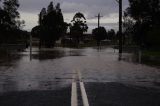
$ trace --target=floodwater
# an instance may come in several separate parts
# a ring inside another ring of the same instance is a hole
[[[73,80],[73,76],[79,71],[81,74],[82,80],[87,83],[90,82],[115,82],[134,85],[143,86],[147,87],[160,88],[160,69],[130,61],[118,61],[118,51],[111,48],[102,48],[100,51],[95,48],[86,48],[78,49],[68,48],[64,48],[44,49],[40,50],[37,48],[33,48],[32,55],[30,58],[29,49],[19,52],[13,52],[3,60],[0,64],[0,91],[1,93],[5,92],[20,91],[43,90],[53,90],[60,89],[65,87],[70,86]],[[130,60],[131,54],[124,54],[124,57]]]

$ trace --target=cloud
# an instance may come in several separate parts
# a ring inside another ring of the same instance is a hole
[[[36,14],[24,12],[20,12],[21,16],[21,19],[24,20],[25,20],[25,25],[24,29],[27,29],[25,30],[30,31],[34,26],[38,24],[38,15]]]
[[[79,3],[70,2],[63,2],[61,5],[62,11],[65,13],[73,13],[78,11],[82,12],[86,12],[87,10],[86,9],[87,7],[88,6],[82,3],[77,4]]]

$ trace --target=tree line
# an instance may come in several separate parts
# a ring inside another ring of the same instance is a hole
[[[129,0],[129,7],[124,11],[123,20],[123,43],[126,44],[131,43],[129,44],[134,44],[138,45],[142,47],[155,47],[155,46],[159,47],[160,43],[160,20],[159,22],[160,16],[160,1],[158,0]],[[42,47],[42,46],[47,47],[53,47],[55,46],[55,42],[61,38],[67,35],[69,35],[68,37],[73,41],[74,45],[79,45],[80,41],[81,41],[85,40],[84,35],[88,30],[87,20],[86,19],[83,13],[79,12],[76,13],[73,18],[71,22],[69,23],[64,22],[63,14],[59,3],[53,6],[53,2],[50,2],[47,8],[42,8],[42,9],[39,14],[39,18],[38,25],[33,28],[31,32],[32,35],[39,38],[40,39],[39,46]],[[20,5],[18,0],[0,0],[0,44],[9,43],[16,43],[21,40],[24,39],[28,39],[28,36],[29,37],[27,32],[22,30],[22,29],[24,25],[24,21],[20,19],[20,15],[18,11],[18,9]],[[107,39],[117,42],[118,40],[118,33],[114,30],[112,29],[108,31],[106,31],[105,27],[101,26],[98,28],[96,28],[92,30],[92,37],[97,41],[97,45],[99,45],[102,40]]]
[[[57,3],[54,7],[53,2],[50,2],[50,3],[47,8],[42,8],[42,9],[39,14],[39,25],[34,27],[31,32],[34,37],[38,37],[40,40],[40,47],[44,46],[45,47],[54,47],[56,41],[65,36],[68,35],[67,37],[71,40],[74,45],[77,46],[79,45],[80,41],[83,41],[85,36],[83,35],[88,31],[88,27],[86,19],[83,13],[79,12],[76,13],[71,21],[71,23],[68,23],[64,22],[64,20],[62,12],[60,7],[60,3]],[[98,45],[100,41],[106,39],[106,38],[111,39],[113,40],[114,38],[112,36],[116,37],[116,33],[113,29],[107,32],[105,28],[103,27],[93,29],[92,34],[95,36],[93,37],[97,42]]]
[[[50,2],[50,3],[47,8],[42,8],[41,12],[39,14],[39,25],[34,27],[31,32],[32,32],[32,35],[39,38],[40,39],[40,43],[39,46],[50,47],[54,47],[56,41],[60,39],[62,37],[66,35],[68,29],[70,29],[70,35],[69,37],[73,38],[76,44],[78,44],[80,40],[83,37],[81,37],[84,32],[87,32],[88,27],[86,23],[86,20],[83,14],[79,12],[75,14],[71,23],[68,23],[64,22],[64,20],[62,12],[60,7],[60,3],[57,3],[54,7],[53,2]]]

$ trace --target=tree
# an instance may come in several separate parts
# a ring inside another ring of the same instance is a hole
[[[160,5],[159,7],[160,1],[158,0],[129,0],[129,8],[127,8],[125,12],[126,16],[124,17],[130,17],[131,21],[132,19],[132,24],[133,32],[132,32],[134,36],[133,36],[135,40],[134,40],[137,44],[141,46],[143,45],[147,46],[148,45],[148,41],[150,41],[147,39],[152,37],[147,37],[147,35],[150,36],[155,36],[153,35],[152,35],[150,31],[153,30],[154,30],[155,26],[160,26],[160,20],[159,22],[160,16]]]
[[[36,30],[41,33],[39,34],[38,35],[40,39],[40,48],[42,44],[43,45],[46,47],[54,47],[55,41],[57,40],[65,33],[66,29],[66,23],[64,22],[63,15],[60,8],[60,4],[58,2],[55,8],[53,5],[53,2],[50,2],[49,6],[48,4],[47,13],[45,8],[42,9],[39,15],[39,26],[36,26],[39,28],[34,27],[33,30],[33,31]]]
[[[0,25],[8,25],[12,24],[11,19],[8,13],[5,11],[1,9],[0,10]]]
[[[42,8],[42,9],[39,15],[39,25],[41,25],[44,18],[47,14],[46,9],[47,8]]]
[[[115,34],[116,36],[115,31],[114,29],[110,29],[107,34],[109,36],[107,36],[109,40],[115,40]]]
[[[41,29],[39,25],[34,27],[33,27],[31,31],[32,37],[39,38],[41,33]]]
[[[6,42],[8,37],[8,34],[11,28],[10,25],[14,23],[11,22],[11,20],[8,13],[5,11],[1,9],[0,10],[0,44]]]
[[[79,42],[84,32],[87,32],[88,28],[87,24],[86,23],[86,19],[82,13],[79,12],[74,15],[76,16],[74,16],[72,21],[70,22],[72,22],[70,26],[70,30],[71,36],[75,39],[77,44],[79,44]]]
[[[20,16],[19,15],[18,9],[20,5],[19,4],[18,0],[4,0],[3,5],[4,3],[3,7],[5,12],[6,11],[8,13],[11,19],[11,20],[15,25],[16,27],[16,18],[17,20]]]
[[[1,3],[1,0],[0,0],[0,5]],[[1,9],[1,5],[0,6],[0,10]]]
[[[45,29],[40,29],[46,34],[45,37],[43,37],[45,41],[45,45],[46,47],[50,47],[54,46],[55,41],[58,39],[58,35],[57,30],[59,30],[55,28],[57,28],[57,20],[56,13],[57,12],[53,11],[49,13],[48,13],[46,17],[44,18],[43,23],[43,28]]]
[[[20,20],[19,19],[20,13],[19,15],[18,8],[20,6],[18,0],[3,0],[2,6],[0,8],[0,27],[1,31],[0,29],[1,36],[0,34],[1,43],[19,43],[19,41],[23,40],[24,42],[24,38],[27,38],[23,36],[26,36],[21,34],[23,33],[21,32],[25,32],[20,29],[23,28],[25,22]]]
[[[60,3],[57,3],[56,7],[56,11],[59,12],[61,12],[60,5]]]
[[[125,43],[130,44],[134,44],[134,40],[135,42],[136,40],[134,36],[134,29],[135,23],[133,19],[131,17],[127,16],[127,15],[124,11],[124,14],[123,21],[124,19],[123,24],[123,33],[124,31],[123,36],[125,39]]]
[[[94,35],[94,38],[97,42],[97,46],[100,46],[101,39],[102,40],[106,39],[107,35],[106,29],[103,27],[98,27],[100,28],[96,28],[92,30],[92,34]]]
[[[155,27],[150,31],[148,32],[146,36],[147,40],[146,41],[149,47],[152,47],[159,48],[160,44],[160,28],[159,27]]]
[[[49,6],[48,4],[47,12],[48,14],[53,11],[55,10],[53,4],[53,2],[50,2]]]

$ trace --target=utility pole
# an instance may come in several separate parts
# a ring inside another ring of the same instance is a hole
[[[30,62],[32,59],[32,34],[30,32]]]
[[[101,14],[99,12],[97,17],[96,15],[97,18],[98,16],[98,30],[100,26],[100,18],[104,16],[99,15]]]
[[[122,0],[119,0],[119,52],[121,55],[122,51],[122,38],[123,40],[122,31]]]
[[[98,17],[98,34],[99,34],[100,22],[100,18],[104,16],[101,16],[99,12],[98,15],[99,16],[94,16],[97,17]],[[98,43],[97,41],[98,49],[100,49],[100,42]]]
[[[119,60],[121,60],[122,52],[123,41],[122,28],[122,0],[115,0],[118,2],[119,6]]]

